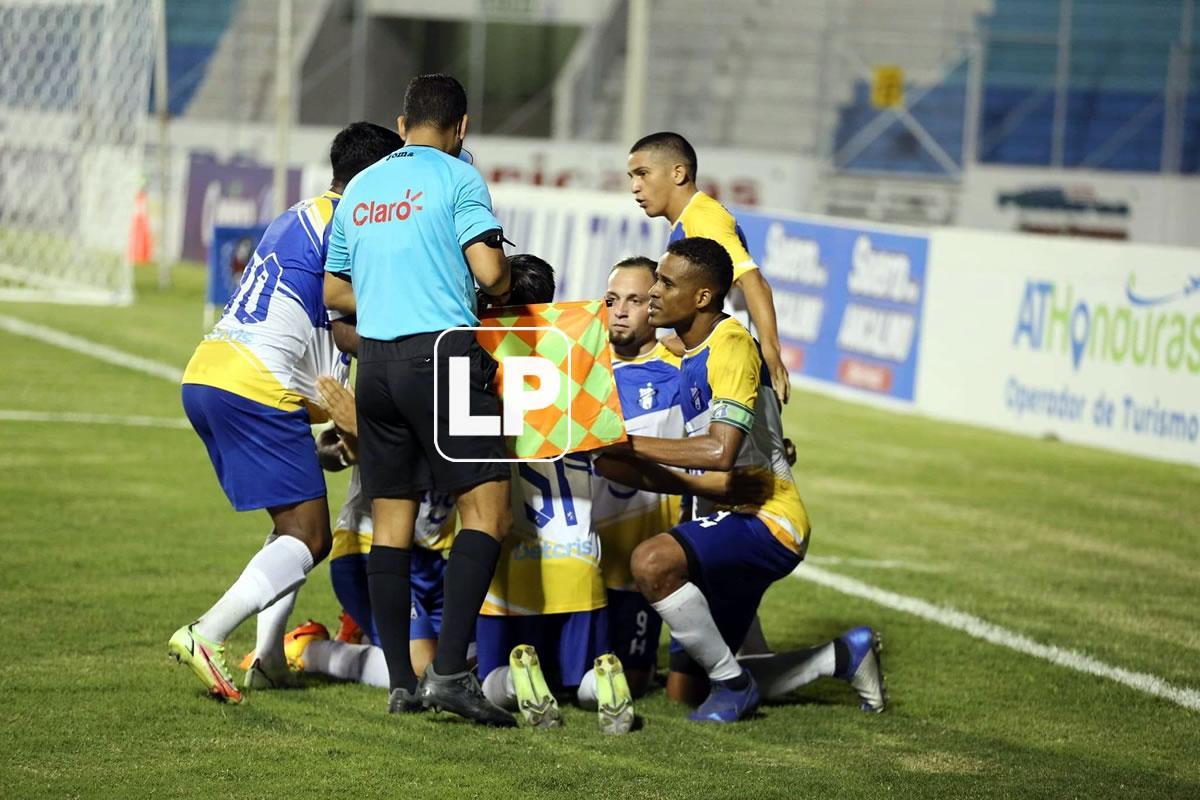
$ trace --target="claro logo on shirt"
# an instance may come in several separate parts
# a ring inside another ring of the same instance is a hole
[[[352,216],[352,221],[354,225],[359,227],[370,224],[407,220],[412,214],[423,210],[423,206],[416,204],[423,194],[420,190],[414,194],[411,189],[406,189],[404,200],[392,202],[361,202],[354,206]]]

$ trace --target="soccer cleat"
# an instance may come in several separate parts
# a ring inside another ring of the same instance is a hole
[[[342,610],[339,619],[340,625],[333,639],[337,641],[355,644],[361,643],[363,636],[363,630],[346,610]]]
[[[242,701],[242,695],[236,687],[224,659],[225,647],[221,644],[210,642],[194,631],[194,623],[178,629],[170,639],[168,655],[181,664],[187,665],[215,699],[236,704]]]
[[[262,690],[296,688],[299,684],[294,674],[285,668],[281,670],[270,670],[263,665],[260,659],[255,659],[246,671],[242,683],[242,689],[251,691]]]
[[[418,695],[424,707],[439,711],[449,711],[481,724],[499,727],[516,727],[516,722],[512,715],[494,705],[484,696],[474,672],[466,671],[447,676],[438,675],[430,665],[418,684]]]
[[[540,665],[540,661],[535,648],[530,645],[519,645],[511,651],[509,660],[510,674],[517,698],[518,708],[528,725],[537,728],[553,728],[562,726],[562,717],[556,700],[549,689]]]
[[[286,634],[283,639],[285,660],[289,669],[299,672],[303,671],[302,654],[309,643],[314,640],[329,640],[328,630],[325,626],[310,619]],[[248,671],[258,659],[256,650],[251,650],[243,658],[239,665],[240,670]]]
[[[880,654],[881,646],[881,638],[871,627],[863,626],[850,630],[840,638],[850,652],[850,661],[845,675],[837,676],[848,681],[859,697],[861,709],[868,712],[877,713],[884,711],[888,702],[887,692],[882,670]]]
[[[298,626],[284,636],[284,652],[287,665],[292,671],[299,672],[304,671],[303,653],[312,641],[329,640],[329,633],[326,626],[311,619]]]
[[[602,733],[613,734],[627,734],[632,728],[635,718],[632,695],[620,661],[613,653],[600,655],[594,662],[599,728]]]
[[[710,693],[706,699],[688,718],[693,721],[725,723],[731,723],[746,719],[753,715],[759,705],[760,697],[756,683],[750,673],[744,672],[749,682],[745,689],[737,690],[731,688],[726,681],[711,681]]]
[[[416,713],[423,712],[425,708],[420,699],[417,692],[411,692],[403,688],[396,688],[389,691],[388,708],[388,713]]]

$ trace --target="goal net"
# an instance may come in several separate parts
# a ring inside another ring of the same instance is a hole
[[[129,303],[133,296],[131,267],[126,256],[134,204],[142,183],[143,129],[147,115],[153,60],[153,13],[150,0],[0,0],[0,300],[106,303]]]

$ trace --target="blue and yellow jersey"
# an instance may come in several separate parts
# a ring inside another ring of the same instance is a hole
[[[679,519],[680,497],[632,489],[597,475],[594,478],[592,508],[593,522],[602,543],[601,565],[605,586],[611,590],[632,591],[636,589],[630,569],[630,558],[636,546],[650,537],[669,530]],[[649,354],[626,360],[613,353],[613,369],[627,432],[631,434],[667,438],[683,438],[685,431],[679,401],[680,359],[659,343]]]
[[[757,508],[722,506],[700,498],[696,500],[697,516],[706,516],[717,510],[733,510],[758,516],[779,541],[803,556],[811,526],[806,510],[796,488],[783,444],[783,429],[778,407],[770,393],[759,390],[770,385],[770,378],[757,344],[749,332],[735,319],[727,318],[719,322],[703,343],[685,352],[681,365],[681,405],[688,436],[705,435],[712,424],[730,424],[746,434],[734,464],[739,467],[762,468],[774,476],[774,491],[769,500]]]
[[[707,194],[696,191],[671,229],[669,241],[673,242],[686,237],[700,237],[715,240],[728,250],[733,265],[735,282],[748,272],[759,268],[748,251],[744,235],[734,216],[724,206]]]
[[[585,454],[570,454],[554,462],[522,462],[515,465],[511,483],[514,521],[512,533],[504,541],[495,573],[481,610],[486,616],[521,616],[588,611],[606,606],[606,593],[600,570],[600,541],[592,526],[592,466],[590,457]]]
[[[349,362],[334,346],[323,298],[324,263],[329,243],[330,223],[341,195],[328,192],[297,204],[271,222],[245,270],[240,283],[212,331],[200,342],[187,366],[182,382],[215,387],[273,408],[291,412],[306,406],[314,423],[327,418],[316,406],[316,377],[327,374],[343,381],[348,376]]]
[[[336,520],[330,560],[349,555],[369,553],[373,538],[373,526],[371,501],[362,494],[359,469],[356,465],[352,471],[346,497]],[[422,496],[418,510],[414,533],[414,545],[432,551],[446,554],[453,543],[456,530],[455,499],[452,495],[426,491]]]

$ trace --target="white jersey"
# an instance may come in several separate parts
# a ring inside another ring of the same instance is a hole
[[[592,463],[588,454],[572,454],[553,462],[523,462],[514,466],[511,495],[514,521],[512,534],[505,540],[495,575],[480,613],[493,616],[550,614],[592,610],[605,606],[606,600],[600,570],[600,542],[592,524]]]
[[[330,558],[335,558],[350,552],[368,552],[373,535],[373,527],[371,501],[362,493],[359,467],[355,466],[352,471],[346,497],[339,512],[335,528],[335,551]],[[426,491],[421,498],[414,531],[414,545],[433,551],[444,551],[449,549],[454,540],[454,524],[455,498],[450,495]]]
[[[680,502],[678,497],[634,489],[595,475],[593,493],[593,519],[604,549],[602,569],[606,587],[613,590],[636,591],[629,564],[633,549],[644,540],[668,530],[678,521]],[[613,367],[627,432],[631,434],[667,438],[684,438],[685,431],[678,393],[680,360],[660,344],[652,352],[632,359],[623,359],[614,355]]]
[[[330,328],[330,319],[323,302],[323,267],[328,245],[328,224],[340,195],[330,192],[297,204],[271,223],[255,251],[237,289],[214,328],[196,348],[182,382],[212,386],[287,412],[307,406],[312,422],[325,421],[326,415],[317,406],[316,377],[326,374],[344,382],[349,372],[349,359],[336,349]]]

